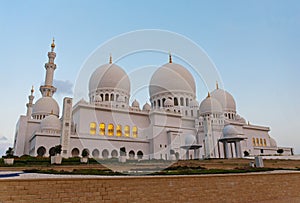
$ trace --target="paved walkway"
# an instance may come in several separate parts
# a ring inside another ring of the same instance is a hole
[[[73,178],[77,178],[81,179],[88,178],[109,178],[109,179],[113,178],[117,178],[142,177],[157,177],[160,175],[150,176],[152,175],[142,176],[133,176],[135,175],[127,176],[118,176],[88,175],[67,175],[61,174],[63,175],[57,174],[51,174],[31,173],[25,173],[22,171],[0,171],[0,180],[3,179],[54,179]],[[276,170],[272,171],[260,172],[242,173],[218,174],[199,174],[199,176],[217,176],[240,175],[261,174],[269,174],[290,173],[300,173],[300,171],[286,170]],[[192,175],[176,175],[179,176],[190,176]],[[196,174],[192,176],[198,176],[197,174]]]

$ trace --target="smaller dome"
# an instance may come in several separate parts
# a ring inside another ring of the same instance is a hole
[[[201,102],[200,107],[200,114],[211,113],[222,113],[223,111],[222,112],[222,107],[220,103],[215,99],[209,96]]]
[[[82,97],[81,100],[77,103],[80,104],[88,104],[87,100],[86,102]]]
[[[95,100],[93,101],[98,102],[102,102],[102,97],[100,95],[96,95],[95,98]]]
[[[188,134],[185,138],[185,144],[186,146],[190,146],[196,144],[196,137],[194,135],[190,134]]]
[[[236,137],[243,134],[244,133],[239,132],[233,125],[226,125],[223,129],[223,136],[226,137]]]
[[[212,97],[218,100],[220,103],[222,107],[225,112],[227,111],[231,111],[236,112],[236,104],[234,99],[232,95],[228,92],[222,89],[220,89],[218,88],[211,93],[211,97]]]
[[[236,121],[237,121],[241,123],[246,124],[246,120],[244,118],[237,114],[236,117]]]
[[[173,100],[172,100],[168,98],[169,99],[166,99],[164,103],[164,107],[174,107],[174,103]]]
[[[136,100],[133,101],[131,106],[135,108],[139,108],[140,106],[139,102]]]
[[[275,139],[274,139],[270,137],[270,146],[273,147],[277,147],[277,143],[276,143]]]
[[[125,97],[121,95],[120,95],[117,100],[117,102],[125,103]]]
[[[191,109],[192,108],[198,108],[199,107],[199,103],[195,100],[192,100],[189,105]]]
[[[61,130],[61,123],[60,119],[56,116],[51,114],[51,115],[46,116],[41,122],[40,125],[42,130]]]
[[[57,116],[59,116],[59,106],[57,102],[51,97],[43,97],[39,99],[38,99],[34,105],[33,106],[32,115],[46,115],[53,114]]]
[[[146,103],[143,105],[143,111],[150,111],[151,109],[151,108],[150,104]]]

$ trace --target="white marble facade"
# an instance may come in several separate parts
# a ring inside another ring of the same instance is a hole
[[[149,86],[150,103],[146,103],[142,106],[135,99],[130,106],[130,81],[125,71],[120,67],[110,61],[96,69],[89,80],[89,101],[81,100],[73,105],[72,98],[64,98],[62,114],[60,117],[60,107],[52,96],[56,90],[52,83],[56,66],[54,62],[56,55],[54,51],[55,46],[54,41],[51,45],[51,50],[48,54],[49,61],[45,65],[46,71],[45,84],[40,87],[42,97],[34,103],[33,88],[29,97],[26,115],[21,115],[17,123],[14,146],[15,154],[19,156],[25,154],[36,156],[50,156],[55,145],[61,144],[63,149],[62,156],[67,157],[81,156],[82,150],[87,149],[90,157],[101,158],[105,159],[120,156],[120,148],[126,148],[126,159],[164,159],[168,160],[181,159],[216,158],[228,158],[243,157],[246,151],[251,155],[276,155],[278,148],[283,149],[283,155],[293,155],[293,149],[286,147],[278,147],[274,139],[269,136],[269,127],[247,124],[245,119],[237,114],[235,100],[231,94],[216,85],[216,89],[208,94],[206,98],[199,104],[196,99],[196,85],[192,74],[180,64],[173,63],[170,55],[168,63],[158,68],[152,76]]]

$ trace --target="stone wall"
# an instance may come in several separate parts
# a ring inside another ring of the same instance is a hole
[[[0,180],[0,202],[71,202],[93,202],[97,203],[106,202],[187,202],[278,202],[300,202],[300,173],[263,173],[259,174],[217,175],[187,176],[164,176],[132,177],[79,178],[39,179],[4,179]]]

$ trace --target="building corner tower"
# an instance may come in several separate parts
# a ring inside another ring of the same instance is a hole
[[[63,103],[62,122],[62,127],[60,139],[60,143],[62,147],[62,155],[65,159],[66,158],[70,157],[70,138],[71,132],[72,114],[72,98],[65,97]]]
[[[28,96],[29,102],[26,104],[27,110],[26,116],[28,117],[31,117],[33,104],[34,96],[33,97],[34,89],[32,85],[31,94]]]

